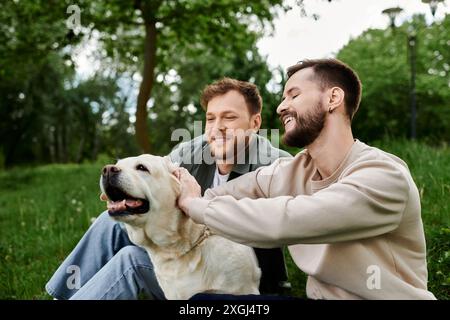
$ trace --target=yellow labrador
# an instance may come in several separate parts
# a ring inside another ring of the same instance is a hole
[[[257,294],[261,274],[254,251],[249,247],[235,243],[216,235],[211,234],[205,226],[197,224],[178,209],[176,202],[180,188],[178,179],[172,174],[177,168],[168,158],[149,155],[142,155],[121,160],[115,165],[108,165],[103,168],[100,184],[102,191],[101,199],[108,202],[108,210],[111,217],[125,224],[129,237],[133,243],[146,249],[151,257],[158,282],[168,299],[187,299],[197,293],[204,292],[239,294]]]

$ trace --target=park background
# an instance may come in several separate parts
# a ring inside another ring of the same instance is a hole
[[[357,71],[363,83],[362,103],[353,123],[354,137],[399,156],[407,162],[420,191],[428,255],[429,289],[440,299],[450,299],[450,76],[450,7],[448,1],[392,0],[375,1],[333,0],[286,1],[278,0],[247,1],[243,0],[155,0],[111,1],[89,0],[63,1],[39,0],[34,1],[8,0],[0,3],[0,299],[50,299],[43,286],[104,206],[99,200],[98,181],[101,167],[120,158],[147,152],[166,155],[178,141],[171,141],[171,132],[178,127],[193,130],[193,122],[204,117],[199,101],[201,88],[217,79],[227,76],[253,82],[259,87],[263,98],[263,128],[283,130],[274,111],[280,100],[286,67],[306,58],[335,57],[347,63]],[[305,276],[286,255],[293,292],[296,296],[305,297]],[[294,154],[299,151],[280,146]],[[77,21],[77,7],[81,11]]]

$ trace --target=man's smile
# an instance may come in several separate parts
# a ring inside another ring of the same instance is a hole
[[[217,144],[224,144],[228,141],[232,140],[233,137],[231,136],[215,136],[217,137],[212,137],[212,142],[216,143]]]
[[[295,117],[291,114],[286,114],[281,117],[281,122],[283,123],[285,130],[286,131],[294,126],[295,126]]]

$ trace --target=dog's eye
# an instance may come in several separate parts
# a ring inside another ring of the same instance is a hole
[[[140,164],[139,163],[136,167],[136,170],[142,171],[149,172],[149,171],[144,165]]]

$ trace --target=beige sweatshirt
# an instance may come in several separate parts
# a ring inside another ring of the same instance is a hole
[[[196,222],[206,224],[213,232],[240,243],[255,247],[269,248],[287,245],[294,261],[301,270],[309,275],[307,283],[307,296],[313,299],[436,299],[427,289],[427,270],[425,241],[421,213],[419,193],[406,164],[399,158],[356,140],[351,149],[337,170],[328,178],[321,180],[307,150],[302,151],[293,158],[281,158],[268,167],[263,167],[216,188],[208,190],[203,197],[189,202],[188,213]]]

